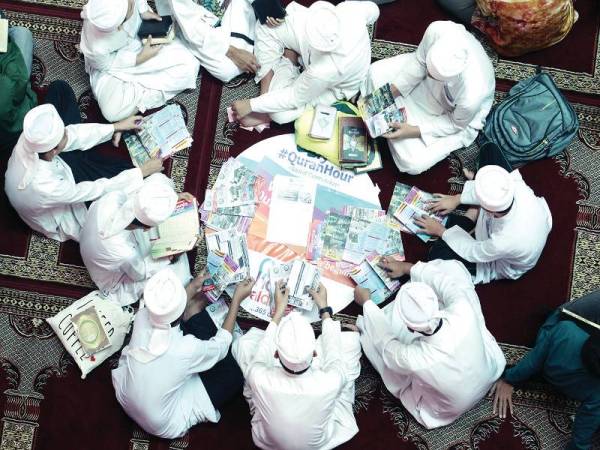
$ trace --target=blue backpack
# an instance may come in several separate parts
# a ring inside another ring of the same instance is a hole
[[[508,162],[515,168],[532,161],[553,156],[563,151],[575,136],[579,127],[579,123],[574,109],[561,93],[550,76],[545,73],[539,73],[516,84],[509,92],[508,97],[491,110],[479,139],[480,146],[489,141],[497,144]]]

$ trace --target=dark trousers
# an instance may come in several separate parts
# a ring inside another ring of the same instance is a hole
[[[510,172],[513,170],[512,166],[506,159],[502,153],[501,149],[494,143],[490,142],[487,142],[480,147],[478,166],[478,169],[487,165],[496,165],[501,167]]]
[[[110,178],[117,175],[124,170],[131,169],[133,165],[130,160],[121,159],[100,154],[97,148],[85,151],[77,150],[61,153],[60,156],[67,164],[71,169],[76,183],[87,181],[94,181],[101,178]],[[65,126],[79,124],[81,123],[81,116],[75,95],[69,84],[62,80],[58,80],[50,83],[46,97],[46,102],[54,105],[63,121]]]
[[[431,247],[427,258],[428,262],[436,259],[449,260],[456,260],[462,263],[472,275],[476,275],[476,264],[468,261],[461,257],[453,250],[450,247],[445,241],[440,238]],[[455,225],[457,225],[465,230],[465,231],[470,232],[474,229],[476,223],[467,217],[455,214],[449,214],[446,226],[448,229]]]
[[[239,392],[243,388],[244,380],[241,370],[229,350],[225,358],[220,361],[207,371],[199,373],[201,379],[212,403],[215,408],[219,409]],[[193,316],[187,321],[181,324],[184,335],[191,334],[197,338],[203,340],[208,340],[217,333],[217,328],[206,310],[203,311]]]

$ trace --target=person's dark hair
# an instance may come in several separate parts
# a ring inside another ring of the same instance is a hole
[[[584,366],[591,374],[595,376],[600,377],[600,333],[594,333],[588,338],[582,347],[581,352],[581,358]]]

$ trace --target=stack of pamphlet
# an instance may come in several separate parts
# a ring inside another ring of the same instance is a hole
[[[156,259],[185,252],[191,250],[196,244],[200,233],[200,229],[197,203],[195,199],[192,202],[182,199],[177,202],[175,209],[169,218],[150,231],[151,249],[151,256]]]
[[[231,281],[233,283],[242,281],[249,277],[250,264],[246,236],[234,229],[230,229],[206,235],[206,241],[208,250],[217,253],[226,254],[237,264],[238,268]]]
[[[181,108],[178,104],[171,104],[158,111],[142,119],[141,128],[133,133],[125,133],[124,138],[133,163],[136,167],[140,167],[147,161],[154,158],[165,159],[177,152],[186,148],[190,147],[193,141],[186,126]]]
[[[398,123],[406,122],[406,111],[403,105],[400,97],[395,97],[392,91],[391,84],[387,83],[370,94],[360,99],[357,105],[363,120],[369,131],[370,137],[375,138],[381,136],[386,133],[392,131],[390,124],[397,122]]]
[[[414,222],[415,219],[425,215],[429,216],[441,223],[445,223],[447,218],[439,214],[432,214],[427,211],[427,204],[434,198],[432,194],[423,191],[416,187],[411,187],[405,195],[402,201],[397,204],[391,205],[389,210],[393,215],[404,227],[407,231],[417,235],[422,240],[426,242],[432,239],[432,236],[425,234]],[[400,187],[399,192],[405,192],[405,188]]]
[[[207,189],[204,202],[200,209],[201,219],[209,228],[219,231],[235,228],[242,233],[246,232],[255,213],[258,200],[258,194],[263,179],[235,159],[230,158],[222,167],[212,189]]]

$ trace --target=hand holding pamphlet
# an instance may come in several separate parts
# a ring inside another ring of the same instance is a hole
[[[154,259],[160,258],[185,252],[190,250],[196,245],[200,232],[200,228],[197,201],[194,199],[190,201],[182,199],[177,202],[175,209],[170,217],[156,227],[152,236],[151,254]]]
[[[308,289],[316,290],[320,282],[320,277],[318,269],[310,263],[302,260],[295,260],[292,265],[287,282],[289,290],[289,296],[288,303],[293,306],[310,311],[313,308],[314,302],[308,293]]]
[[[393,216],[407,228],[411,232],[415,234],[425,242],[429,241],[432,237],[422,232],[421,228],[414,223],[415,219],[424,215],[429,216],[440,223],[445,223],[447,218],[438,214],[432,214],[427,211],[427,204],[434,198],[432,194],[423,191],[416,187],[412,187],[410,191],[406,195],[404,199],[393,212]]]
[[[406,122],[406,111],[403,105],[400,97],[394,97],[391,85],[387,83],[366,96],[359,99],[357,106],[372,138],[378,137],[392,130],[390,124],[397,122],[402,123]]]

